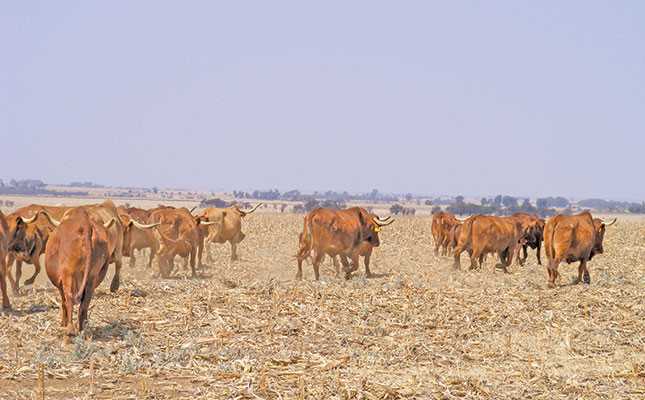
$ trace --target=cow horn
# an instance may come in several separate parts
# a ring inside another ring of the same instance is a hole
[[[42,210],[43,211],[39,211],[39,213],[43,214],[47,219],[53,226],[57,227],[60,225],[60,221],[57,220],[53,217],[46,211]]]
[[[130,221],[133,225],[134,226],[140,229],[151,229],[159,225],[160,225],[160,223],[146,224],[142,224],[132,219],[130,219]]]
[[[200,225],[208,226],[217,224],[218,225],[221,223],[217,221],[202,221],[201,220]]]
[[[605,227],[610,226],[616,223],[617,219],[618,218],[614,218],[613,221],[609,222],[610,223],[605,223]]]
[[[192,215],[192,212],[199,206],[195,206],[193,207],[188,211],[191,213]]]
[[[467,218],[462,220],[463,219],[456,218],[455,216],[455,220],[461,223],[465,222]]]
[[[250,210],[248,211],[244,210],[240,210],[244,213],[248,214],[252,213],[259,207],[264,203],[258,203],[257,205]]]
[[[29,224],[33,222],[37,219],[39,212],[37,211],[33,217],[29,218],[21,217],[22,221],[26,224]]]
[[[379,219],[381,218],[374,218],[374,222],[379,226],[385,226],[389,225],[394,222],[394,219],[384,220]]]
[[[108,222],[103,224],[103,226],[106,228],[104,229],[109,229],[116,221],[116,219],[115,218],[111,218]]]

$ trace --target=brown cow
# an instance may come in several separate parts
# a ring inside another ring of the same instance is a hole
[[[76,334],[73,324],[73,305],[80,303],[78,314],[78,332],[82,331],[92,296],[95,289],[103,280],[107,271],[110,260],[111,253],[109,249],[108,228],[119,220],[112,218],[107,222],[102,224],[91,218],[83,207],[75,207],[67,211],[49,239],[45,251],[45,268],[50,281],[58,288],[61,298],[61,327],[66,328],[67,335],[64,341],[69,342],[71,336]]]
[[[124,229],[123,248],[123,256],[130,257],[129,266],[134,267],[136,263],[136,259],[134,250],[142,251],[148,247],[150,251],[148,262],[148,268],[152,267],[152,263],[155,253],[153,250],[155,243],[154,234],[149,230],[152,226],[146,225],[146,221],[149,219],[151,214],[154,210],[149,210],[133,207],[126,208],[120,205],[117,209]]]
[[[237,249],[237,244],[241,242],[246,236],[242,231],[242,224],[241,219],[254,211],[263,203],[259,203],[249,211],[242,210],[236,205],[226,208],[220,208],[210,207],[205,209],[200,213],[200,217],[204,217],[205,220],[218,223],[207,227],[207,233],[204,234],[205,238],[205,245],[207,252],[207,259],[211,262],[210,243],[217,243],[222,244],[228,241],[231,245],[231,260],[238,260]],[[202,256],[200,250],[199,259],[201,265]]]
[[[460,234],[463,226],[463,222],[457,220],[456,224],[451,227],[449,233],[448,232],[447,245],[447,251],[451,251],[457,246],[459,237]]]
[[[441,245],[442,248],[442,255],[446,255],[449,239],[449,234],[450,230],[457,222],[456,218],[449,212],[438,212],[433,214],[433,217],[431,225],[431,230],[435,243],[434,254],[438,256],[438,250]]]
[[[352,272],[358,269],[358,263],[362,242],[367,241],[371,246],[376,247],[380,245],[378,234],[379,227],[391,223],[380,219],[374,214],[368,213],[365,209],[357,207],[342,210],[335,210],[320,208],[312,211],[305,216],[303,231],[301,235],[300,248],[297,254],[298,268],[296,279],[302,279],[302,262],[314,250],[313,266],[316,280],[319,280],[319,264],[326,253],[331,257],[340,256],[346,275],[346,279],[350,278]],[[352,262],[352,268],[348,267],[348,256]]]
[[[580,261],[576,283],[583,281],[590,284],[590,277],[586,265],[596,254],[602,254],[604,250],[602,244],[606,227],[615,223],[616,219],[606,225],[599,217],[594,219],[588,211],[584,211],[579,214],[571,216],[557,215],[548,220],[544,229],[544,240],[545,250],[548,262],[547,269],[549,277],[549,287],[555,287],[555,281],[558,276],[558,266],[563,261],[569,263]]]
[[[20,294],[19,286],[22,273],[22,265],[23,261],[29,264],[34,265],[35,269],[33,275],[23,283],[26,285],[32,285],[41,270],[40,255],[44,253],[45,245],[44,235],[35,223],[27,225],[24,237],[24,244],[21,251],[16,251],[10,252],[8,260],[8,278],[12,287],[14,294]],[[11,273],[11,267],[15,260],[15,280]]]
[[[6,279],[8,272],[9,274],[7,261],[11,252],[20,252],[24,251],[24,238],[26,231],[26,226],[37,218],[37,214],[32,216],[32,218],[26,218],[15,215],[6,216],[0,210],[0,289],[2,293],[2,309],[11,309],[10,301],[7,294]]]
[[[105,200],[102,204],[85,205],[81,206],[94,221],[103,224],[113,219],[116,221],[107,231],[107,237],[108,249],[110,256],[110,263],[115,263],[115,273],[110,286],[110,291],[115,293],[118,289],[120,284],[120,272],[122,264],[123,236],[123,226],[115,205],[111,200]],[[46,217],[52,225],[57,226],[60,224],[59,219],[49,213],[49,210],[43,210],[39,212]],[[76,208],[69,208],[63,216],[64,219],[67,212]]]
[[[497,253],[500,259],[501,266],[504,272],[508,272],[507,268],[512,262],[513,257],[519,249],[520,241],[528,229],[526,224],[512,217],[501,217],[480,215],[476,215],[469,218],[465,221],[461,231],[457,245],[454,250],[454,268],[460,269],[460,256],[463,251],[469,251],[471,262],[471,269],[478,267],[477,260],[481,261],[484,255],[492,252]]]
[[[523,265],[528,257],[527,248],[528,247],[535,249],[538,262],[538,265],[541,265],[541,248],[543,240],[543,232],[546,221],[542,218],[538,218],[536,214],[520,213],[515,213],[510,216],[523,222],[529,227],[523,239],[522,244],[522,249],[523,255],[518,257],[519,265]]]
[[[179,255],[184,259],[184,269],[187,265],[190,257],[190,263],[193,276],[196,276],[195,263],[196,252],[200,236],[198,230],[201,224],[206,226],[215,225],[219,223],[210,221],[204,222],[198,217],[193,217],[188,209],[183,207],[179,209],[170,208],[158,209],[153,211],[148,221],[149,224],[157,224],[154,234],[156,243],[153,248],[158,258],[158,265],[160,276],[166,278],[172,269],[174,256]]]

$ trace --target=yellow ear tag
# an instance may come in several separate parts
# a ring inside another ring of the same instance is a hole
[[[376,226],[374,229],[375,232],[378,232],[379,230],[378,226],[377,228]]]

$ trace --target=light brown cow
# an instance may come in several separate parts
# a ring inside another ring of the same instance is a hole
[[[481,261],[483,256],[488,253],[497,253],[500,259],[501,267],[505,272],[508,272],[507,267],[512,263],[513,257],[519,251],[520,241],[528,229],[528,227],[520,221],[512,217],[501,217],[480,215],[476,215],[469,218],[465,221],[460,234],[457,246],[454,251],[454,268],[460,269],[460,256],[463,251],[468,251],[470,254],[471,264],[470,269],[478,268],[477,259]]]
[[[124,229],[123,248],[123,256],[130,257],[129,265],[133,268],[136,264],[136,259],[134,250],[141,251],[146,248],[150,249],[150,253],[147,266],[151,269],[154,256],[156,251],[154,234],[146,223],[154,210],[149,210],[133,207],[127,208],[120,205],[117,209]]]
[[[154,210],[147,222],[151,225],[157,224],[154,234],[156,242],[155,248],[160,276],[164,278],[168,277],[173,268],[173,261],[175,256],[178,255],[184,259],[184,268],[186,267],[190,257],[190,264],[193,276],[196,276],[195,264],[196,252],[200,236],[198,231],[199,225],[212,226],[219,224],[219,222],[202,222],[200,218],[192,216],[189,210],[184,207],[179,209],[169,208]]]
[[[435,243],[434,254],[438,256],[438,250],[441,245],[442,248],[442,255],[446,255],[449,241],[449,233],[451,229],[457,222],[456,218],[449,212],[437,212],[433,214],[431,226],[431,230]]]
[[[58,288],[61,298],[61,327],[65,328],[67,335],[64,341],[69,342],[71,336],[77,333],[73,325],[73,305],[80,303],[78,314],[78,332],[82,331],[92,296],[95,289],[103,280],[108,268],[111,253],[109,249],[108,228],[118,221],[115,217],[103,224],[90,217],[83,207],[75,207],[67,211],[49,239],[45,251],[45,268],[50,281]]]
[[[249,211],[242,210],[236,205],[226,208],[220,208],[210,207],[203,210],[200,214],[206,221],[218,223],[206,227],[207,233],[204,233],[205,241],[204,245],[207,251],[207,260],[212,261],[212,257],[210,251],[210,243],[217,243],[222,244],[228,241],[231,245],[231,260],[238,260],[237,246],[246,236],[242,231],[242,218],[256,210],[262,203],[259,203]],[[199,259],[200,265],[202,258],[200,250]]]
[[[10,252],[20,252],[24,251],[24,239],[27,224],[32,222],[37,218],[37,214],[28,219],[15,215],[7,216],[0,210],[0,289],[2,293],[2,309],[11,309],[10,301],[7,294],[6,279],[9,272],[7,263]]]
[[[519,264],[523,266],[528,256],[527,247],[529,247],[536,250],[536,254],[538,262],[538,265],[541,265],[541,248],[543,240],[543,232],[546,221],[535,214],[521,213],[515,213],[510,216],[521,221],[529,227],[522,241],[522,247],[523,255],[518,257]]]
[[[23,283],[26,285],[32,285],[41,270],[40,255],[44,253],[45,245],[44,235],[35,223],[27,225],[22,247],[21,251],[13,251],[9,253],[8,262],[8,272],[7,276],[12,287],[14,294],[20,294],[20,289],[19,287],[22,274],[22,265],[23,261],[29,264],[34,265],[35,269],[33,275]],[[15,262],[15,280],[11,273],[11,267]],[[36,219],[37,216],[31,217]]]
[[[579,214],[571,216],[557,215],[548,220],[544,229],[544,238],[545,250],[548,262],[547,269],[549,277],[548,286],[555,287],[555,281],[558,276],[558,266],[563,261],[570,263],[580,261],[576,283],[583,281],[590,284],[590,277],[586,265],[595,255],[603,253],[603,240],[606,227],[615,223],[616,219],[606,225],[599,217],[594,219],[588,211],[584,211]]]
[[[296,279],[302,279],[302,262],[313,250],[313,267],[316,281],[319,279],[319,264],[326,253],[331,257],[340,256],[347,279],[351,278],[351,273],[358,269],[358,261],[360,254],[362,242],[367,241],[374,247],[378,247],[380,243],[378,236],[379,227],[394,221],[387,222],[379,219],[375,214],[371,214],[362,208],[353,207],[345,210],[335,210],[320,208],[312,211],[305,216],[303,231],[300,237],[300,248],[297,254],[298,268]],[[352,262],[352,268],[348,264],[348,256]]]

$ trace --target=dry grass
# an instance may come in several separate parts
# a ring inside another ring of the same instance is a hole
[[[312,282],[313,269],[307,264],[304,282],[293,281],[296,270],[295,254],[303,217],[254,215],[244,220],[247,237],[240,247],[240,261],[230,262],[228,245],[213,248],[214,257],[198,279],[185,278],[190,272],[181,270],[177,279],[152,279],[141,258],[136,269],[124,267],[123,284],[117,296],[108,292],[112,269],[91,303],[88,329],[70,345],[63,346],[56,290],[45,280],[21,297],[11,297],[15,312],[0,315],[0,398],[34,398],[40,396],[39,369],[43,365],[45,398],[345,398],[368,399],[423,398],[510,398],[579,399],[645,397],[645,223],[625,221],[609,229],[605,237],[605,253],[590,262],[592,285],[568,286],[578,267],[562,265],[561,288],[547,289],[545,269],[537,266],[533,252],[526,267],[512,266],[510,275],[494,269],[490,260],[480,271],[452,271],[452,258],[432,256],[428,219],[400,219],[381,231],[382,246],[374,252],[371,270],[378,276],[368,279],[361,273],[350,281],[332,280],[331,266],[323,270],[322,282]]]

